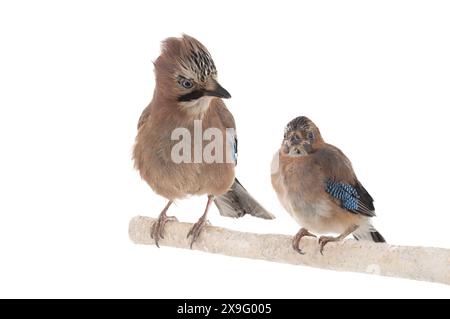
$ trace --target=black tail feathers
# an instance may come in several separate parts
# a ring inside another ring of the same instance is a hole
[[[372,231],[374,232],[370,232],[370,234],[372,238],[373,241],[379,243],[385,243],[386,241],[382,235],[377,231]]]
[[[354,238],[357,240],[365,240],[372,241],[378,243],[385,243],[386,241],[382,235],[372,226],[371,226],[370,230],[358,228],[353,234]]]

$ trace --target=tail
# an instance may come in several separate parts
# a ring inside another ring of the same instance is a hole
[[[270,213],[261,206],[245,189],[236,178],[230,190],[226,193],[220,196],[216,197],[214,201],[221,215],[224,216],[236,218],[244,216],[245,214],[249,214],[253,216],[265,219],[273,219],[276,217]]]
[[[386,241],[382,235],[372,226],[371,225],[369,229],[359,228],[354,232],[353,233],[354,238],[357,240],[365,240],[372,241],[378,243],[385,243]]]

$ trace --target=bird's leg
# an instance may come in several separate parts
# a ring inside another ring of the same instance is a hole
[[[151,236],[155,241],[156,246],[159,248],[159,241],[160,239],[164,239],[163,231],[164,231],[165,224],[169,221],[177,221],[176,217],[172,216],[167,216],[166,214],[168,209],[173,202],[174,201],[169,201],[165,207],[160,214],[158,218],[152,225],[151,232]]]
[[[209,208],[214,198],[214,196],[212,195],[208,195],[208,199],[206,207],[204,213],[199,219],[193,226],[190,230],[187,235],[187,239],[189,236],[193,236],[190,245],[190,247],[192,250],[193,244],[199,236],[203,227],[207,224],[207,220],[206,219]]]
[[[343,232],[343,233],[336,237],[328,236],[321,236],[318,241],[318,242],[320,246],[320,252],[323,256],[323,251],[326,244],[330,242],[336,242],[340,241],[344,239],[350,234],[354,232],[359,226],[355,225],[353,225]]]
[[[294,250],[301,254],[304,254],[300,248],[299,247],[300,240],[304,237],[308,236],[311,237],[317,237],[317,236],[311,233],[306,229],[305,228],[301,228],[295,236],[293,237],[292,244]]]

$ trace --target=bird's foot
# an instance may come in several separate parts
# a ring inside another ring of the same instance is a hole
[[[205,217],[201,217],[193,226],[188,233],[186,238],[192,237],[190,244],[190,247],[192,250],[193,244],[196,241],[200,234],[202,230],[205,226],[209,224]]]
[[[308,236],[311,237],[315,237],[317,236],[311,233],[306,229],[305,228],[301,228],[297,234],[293,237],[292,244],[294,250],[300,254],[304,254],[302,250],[299,247],[300,240],[304,237]]]
[[[168,216],[164,214],[161,214],[156,221],[152,224],[151,231],[151,236],[155,241],[156,246],[159,248],[159,243],[160,239],[164,239],[164,230],[165,224],[169,221],[178,221],[176,217],[174,216]]]
[[[321,236],[318,241],[320,248],[320,252],[323,256],[323,251],[326,244],[330,242],[337,242],[342,240],[342,237],[340,236],[336,237],[328,236]]]
[[[336,242],[341,241],[346,238],[349,234],[353,233],[359,226],[357,225],[352,225],[348,227],[343,233],[336,237],[328,236],[322,236],[320,237],[318,242],[320,246],[320,252],[323,256],[323,251],[326,244],[330,242]]]

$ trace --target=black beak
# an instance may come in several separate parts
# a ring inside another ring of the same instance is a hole
[[[229,92],[221,86],[218,82],[214,81],[215,87],[211,90],[207,90],[205,91],[205,95],[228,99],[229,98],[231,98],[231,96]]]

